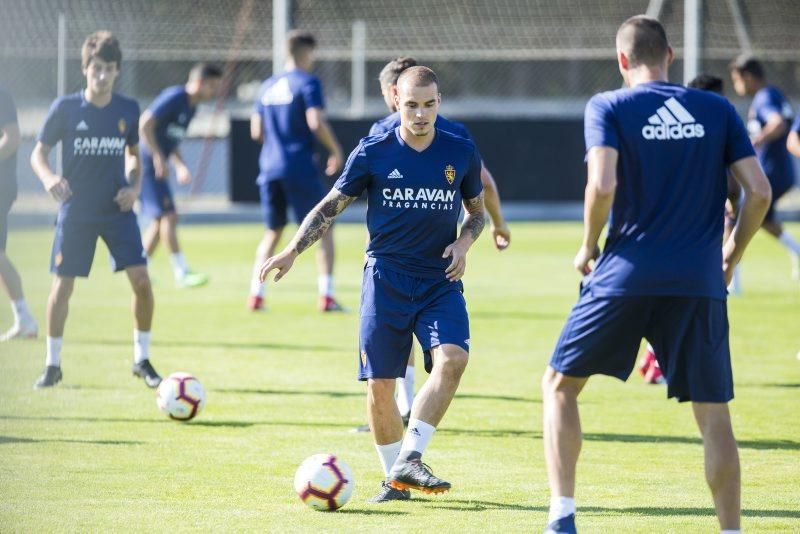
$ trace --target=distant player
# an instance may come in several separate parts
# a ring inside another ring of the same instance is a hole
[[[144,236],[144,248],[149,258],[162,240],[169,251],[175,282],[180,287],[197,287],[207,283],[208,275],[191,271],[176,237],[178,219],[173,195],[169,180],[169,161],[173,162],[178,183],[185,184],[191,182],[191,172],[182,158],[179,146],[195,113],[198,104],[215,98],[222,75],[221,68],[200,62],[191,69],[187,83],[183,86],[174,86],[163,90],[140,118],[140,134],[144,142],[141,153],[142,169],[141,213],[153,219]]]
[[[51,258],[51,271],[54,277],[47,307],[47,351],[45,371],[35,384],[37,388],[50,387],[62,380],[61,353],[64,328],[76,277],[89,277],[98,237],[104,241],[110,251],[112,270],[126,272],[133,291],[134,329],[134,375],[142,377],[149,388],[157,387],[161,379],[149,361],[150,332],[154,305],[153,295],[137,220],[132,208],[139,194],[140,174],[138,135],[139,106],[134,100],[113,92],[114,82],[119,73],[122,56],[118,40],[108,31],[99,31],[88,36],[81,49],[82,68],[86,81],[86,90],[56,99],[52,105],[31,156],[31,165],[47,191],[60,203]],[[48,156],[51,148],[60,142],[63,159],[63,176],[58,175],[49,167]]]
[[[417,66],[406,70],[398,78],[396,104],[401,114],[401,127],[390,132],[362,139],[347,161],[343,172],[328,195],[310,212],[287,248],[267,261],[260,271],[263,280],[271,270],[277,269],[276,281],[288,272],[296,257],[325,233],[337,215],[366,190],[368,197],[367,221],[370,240],[362,288],[359,379],[368,381],[368,417],[386,478],[374,502],[410,499],[409,487],[433,494],[448,490],[451,484],[434,476],[420,459],[452,399],[468,362],[469,324],[462,284],[468,250],[480,234],[485,224],[479,153],[472,142],[434,127],[440,102],[438,79],[429,68]],[[415,400],[404,439],[402,420],[394,398],[395,380],[404,374],[414,334],[426,352],[426,368],[431,374]],[[462,202],[467,213],[457,238],[456,227]]]
[[[298,224],[326,194],[314,158],[314,143],[315,137],[330,153],[324,173],[331,176],[341,169],[343,161],[342,150],[325,116],[323,95],[320,81],[310,73],[314,64],[315,38],[308,32],[296,30],[290,32],[287,41],[288,58],[285,72],[265,80],[259,90],[251,120],[251,136],[255,140],[263,143],[259,162],[260,170],[258,181],[266,231],[257,249],[248,303],[250,310],[263,309],[264,285],[259,278],[260,268],[267,258],[273,256],[287,222],[287,209],[290,205]],[[333,278],[334,248],[333,231],[331,227],[321,238],[321,244],[317,253],[319,309],[326,312],[339,311],[343,309],[335,299]]]
[[[4,88],[0,87],[0,280],[11,301],[14,322],[10,329],[0,336],[0,341],[6,341],[17,338],[35,338],[38,334],[38,326],[25,301],[20,275],[6,254],[6,249],[8,230],[7,222],[8,214],[17,195],[16,169],[17,152],[20,142],[20,135],[16,109],[12,97]]]
[[[787,148],[791,154],[796,157],[800,158],[800,113],[798,113],[792,126],[787,139]]]
[[[752,96],[753,100],[749,109],[747,127],[760,162],[771,183],[773,192],[772,203],[763,224],[762,228],[777,239],[790,253],[792,261],[792,276],[796,279],[800,278],[800,243],[784,229],[775,211],[775,205],[795,184],[795,176],[793,162],[787,148],[787,139],[793,117],[793,113],[790,103],[776,87],[767,84],[765,71],[761,62],[750,56],[743,55],[737,58],[730,64],[730,73],[736,93],[741,96]]]
[[[588,172],[585,203],[584,238],[573,264],[584,277],[578,301],[567,320],[542,381],[543,397],[543,436],[551,495],[548,532],[575,532],[575,473],[582,440],[577,398],[590,376],[601,373],[625,380],[632,371],[642,337],[652,343],[667,382],[667,395],[691,403],[705,446],[706,474],[722,531],[740,531],[740,476],[738,454],[727,404],[733,397],[725,286],[752,236],[756,233],[770,204],[770,185],[755,156],[745,128],[733,107],[721,96],[668,83],[668,67],[674,57],[660,22],[643,15],[625,20],[616,35],[618,65],[628,88],[595,95],[587,105],[585,119]],[[737,224],[728,240],[721,246],[728,169],[745,192]],[[611,213],[606,246],[597,260],[598,240]]]

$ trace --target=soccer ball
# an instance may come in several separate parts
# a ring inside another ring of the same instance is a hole
[[[177,372],[172,374],[161,382],[157,391],[157,404],[160,410],[174,420],[189,421],[201,412],[205,404],[205,392],[200,382],[192,374]]]
[[[355,485],[351,470],[345,463],[332,454],[317,454],[307,458],[299,467],[295,474],[294,485],[295,490],[302,501],[310,507],[316,510],[331,511],[339,509],[349,501]]]

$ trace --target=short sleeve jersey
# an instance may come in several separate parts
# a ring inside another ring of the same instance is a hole
[[[189,124],[196,113],[196,108],[190,105],[189,95],[183,86],[174,86],[163,90],[148,108],[157,122],[155,130],[156,141],[160,151],[167,157],[174,151],[185,137]]]
[[[425,278],[445,278],[444,272],[451,260],[442,256],[444,249],[456,239],[458,221],[462,199],[473,199],[481,193],[480,158],[474,144],[468,140],[437,129],[432,144],[422,152],[417,152],[402,141],[398,128],[382,135],[363,138],[350,155],[341,174],[334,187],[345,195],[359,197],[366,190],[368,199],[367,223],[370,239],[366,254],[378,264]]]
[[[16,179],[17,151],[16,151],[7,158],[0,161],[0,195],[10,198],[16,197],[17,186]],[[0,87],[0,128],[13,124],[18,124],[16,107],[10,94],[4,88]]]
[[[311,108],[325,108],[320,81],[312,74],[299,70],[292,70],[267,79],[261,84],[253,111],[261,116],[264,143],[261,150],[259,162],[260,168],[259,183],[280,179],[304,180],[318,178],[318,171],[314,161],[314,136],[307,124],[306,111]]]
[[[73,194],[60,208],[60,215],[78,220],[98,220],[121,213],[119,207],[113,200],[119,190],[127,185],[125,174],[125,147],[138,145],[139,106],[135,100],[115,93],[108,105],[99,108],[86,100],[83,91],[59,98],[53,103],[37,140],[48,146],[54,146],[61,141],[63,176],[69,183]]]
[[[474,142],[466,126],[459,122],[449,120],[442,116],[437,116],[435,127],[441,130],[469,140]],[[399,112],[394,112],[388,116],[374,123],[371,127],[369,133],[370,136],[379,135],[390,131],[400,126],[401,121]]]
[[[726,294],[723,278],[721,249],[724,206],[727,190],[727,169],[732,163],[755,154],[743,123],[730,103],[718,95],[663,82],[650,82],[631,88],[598,94],[588,102],[585,114],[585,136],[587,152],[594,147],[610,147],[618,150],[617,186],[610,219],[607,241],[593,273],[584,280],[594,295],[603,297],[637,295],[689,296],[724,298]]]
[[[749,109],[747,127],[750,134],[754,135],[759,133],[767,122],[769,117],[774,114],[780,115],[786,123],[787,132],[776,139],[756,149],[759,160],[775,191],[785,191],[794,184],[794,169],[792,160],[786,146],[788,134],[788,128],[791,124],[794,114],[790,103],[780,91],[773,86],[768,86],[761,89],[756,93]]]

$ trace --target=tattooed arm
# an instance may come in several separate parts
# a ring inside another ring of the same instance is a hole
[[[466,216],[462,224],[460,234],[457,240],[446,248],[443,254],[442,258],[452,257],[451,265],[444,271],[449,281],[456,281],[463,277],[466,267],[466,256],[467,252],[471,246],[477,239],[483,230],[485,223],[484,193],[482,191],[478,196],[471,199],[464,199],[463,203],[466,211]]]
[[[278,281],[290,270],[296,257],[321,238],[330,227],[335,219],[356,197],[347,196],[334,188],[317,204],[305,218],[289,245],[280,253],[266,260],[260,271],[260,278],[263,283],[270,271],[279,269],[274,279]]]

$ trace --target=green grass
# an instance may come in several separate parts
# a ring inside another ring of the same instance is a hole
[[[564,319],[576,297],[578,280],[570,265],[581,232],[579,224],[515,224],[512,249],[496,254],[485,237],[471,252],[465,287],[472,320],[472,359],[459,391],[425,458],[454,487],[450,494],[375,507],[364,503],[377,489],[382,472],[369,435],[347,432],[365,420],[364,385],[356,381],[358,314],[324,316],[316,312],[316,276],[312,254],[301,257],[290,275],[270,290],[268,314],[249,314],[244,307],[252,254],[261,231],[258,226],[183,227],[182,241],[194,268],[210,273],[212,285],[198,290],[175,290],[163,251],[152,262],[157,304],[152,358],[160,372],[190,371],[202,381],[208,392],[208,406],[195,422],[184,424],[169,421],[158,412],[153,392],[130,376],[132,327],[126,278],[109,272],[104,246],[99,245],[91,280],[79,280],[72,300],[63,353],[64,382],[50,391],[32,391],[31,385],[43,367],[44,340],[11,342],[0,346],[0,531],[386,531],[399,528],[412,532],[537,531],[544,526],[549,498],[542,452],[539,380]],[[703,475],[702,451],[689,406],[666,401],[663,387],[644,385],[637,374],[626,384],[604,377],[592,378],[581,400],[585,439],[579,467],[578,503],[581,532],[713,532],[717,527]],[[794,358],[800,347],[800,286],[790,281],[787,254],[768,237],[757,236],[744,265],[745,296],[730,300],[736,395],[732,408],[743,465],[743,527],[750,531],[800,532],[798,477],[800,473],[800,363]],[[352,467],[357,484],[352,500],[340,513],[317,513],[303,506],[291,489],[294,470],[305,457],[318,452],[335,452]],[[12,232],[9,253],[23,274],[28,300],[42,321],[50,279],[47,272],[51,234],[48,230]],[[364,229],[353,224],[337,228],[339,295],[345,304],[357,310]],[[0,305],[0,325],[11,323],[8,305]]]

